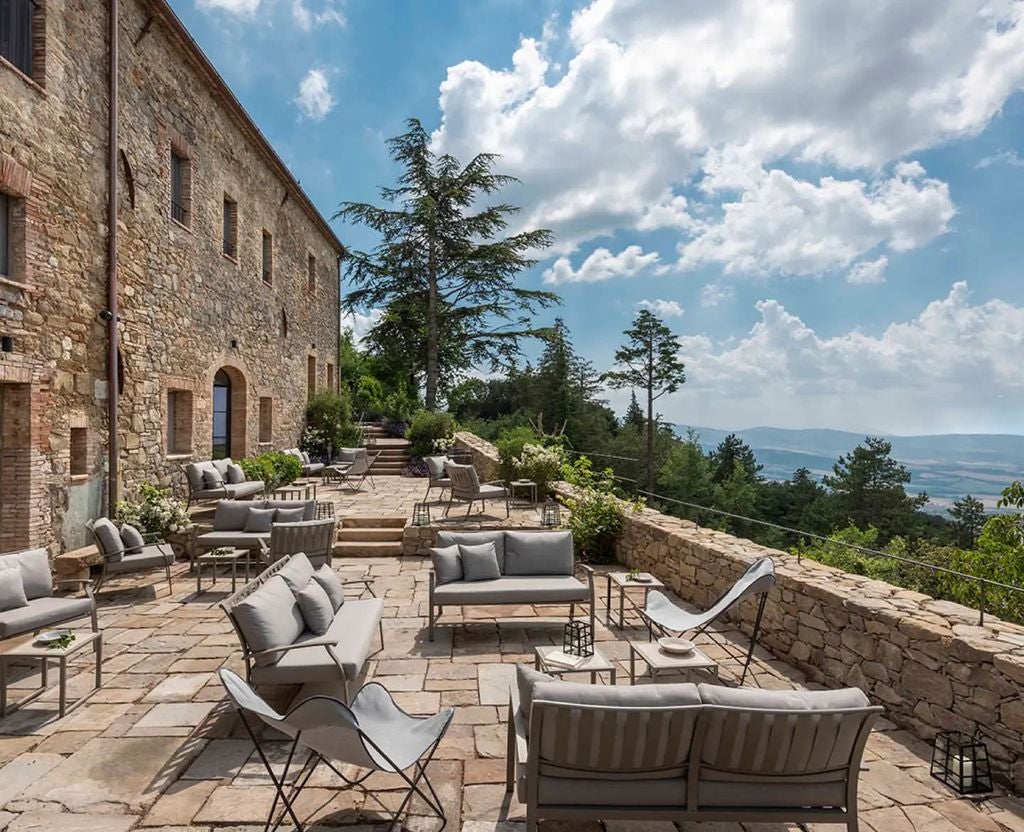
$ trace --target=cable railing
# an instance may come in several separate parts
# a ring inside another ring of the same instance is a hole
[[[742,515],[660,494],[642,489],[637,479],[621,476],[612,472],[615,480],[634,484],[637,495],[710,513],[722,517],[755,524],[804,538],[844,547],[858,553],[924,569],[934,573],[948,575],[974,584],[978,590],[979,624],[984,624],[987,602],[987,592],[995,589],[1017,593],[1024,593],[1024,588],[912,558],[862,546],[819,534],[797,529],[774,522]],[[602,453],[569,449],[569,453],[581,456],[617,459],[640,463],[642,459]],[[798,548],[796,554],[797,562],[802,564],[803,558]],[[698,521],[694,520],[695,525],[699,526]]]

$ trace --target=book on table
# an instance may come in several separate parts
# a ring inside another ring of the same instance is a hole
[[[569,654],[562,650],[557,650],[547,653],[543,658],[544,663],[553,667],[561,669],[574,669],[579,667],[585,663],[589,657],[585,656],[578,656]]]

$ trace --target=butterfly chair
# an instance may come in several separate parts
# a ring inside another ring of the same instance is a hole
[[[705,612],[691,613],[680,608],[661,592],[651,590],[641,614],[652,637],[654,628],[663,633],[672,632],[681,634],[692,631],[696,633],[704,632],[710,625],[747,596],[760,595],[759,604],[740,682],[742,686],[751,663],[759,632],[768,592],[774,585],[776,580],[773,560],[768,556],[754,562],[734,585]]]
[[[359,691],[349,706],[330,696],[313,696],[291,707],[285,715],[278,714],[236,674],[221,668],[219,676],[275,787],[276,793],[266,827],[275,831],[287,814],[298,832],[304,829],[295,811],[295,804],[316,768],[322,763],[349,785],[359,785],[375,772],[386,772],[400,776],[409,789],[398,809],[391,813],[391,827],[395,826],[414,795],[418,795],[442,822],[442,830],[447,821],[443,806],[426,774],[426,769],[453,717],[454,709],[449,707],[430,717],[419,718],[408,715],[396,705],[389,692],[379,683],[370,683]],[[257,737],[250,714],[293,740],[283,773],[277,777]],[[284,787],[299,745],[311,752],[288,792]],[[367,770],[354,780],[341,772],[346,764]],[[420,787],[421,780],[427,786],[430,797]],[[283,805],[278,815],[278,800]]]
[[[360,491],[365,481],[369,480],[371,488],[375,488],[374,482],[371,471],[372,465],[376,462],[379,452],[371,455],[365,447],[358,448],[342,448],[339,452],[339,461],[332,466],[334,475],[339,481],[339,486],[344,485],[356,491]]]

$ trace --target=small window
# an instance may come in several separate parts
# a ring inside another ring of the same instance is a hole
[[[172,147],[171,154],[171,216],[174,220],[187,227],[190,225],[191,167],[190,160],[176,149]]]
[[[237,202],[225,194],[223,202],[223,254],[233,259],[237,258]]]
[[[37,0],[0,0],[0,55],[20,71],[41,85],[44,81],[45,53],[45,5]]]
[[[332,363],[328,363],[326,367],[326,380],[327,388],[330,392],[334,390],[334,368]]]
[[[285,309],[282,307],[281,313],[280,330],[282,338],[287,338],[289,333],[289,326],[288,317]]]
[[[310,252],[307,259],[307,291],[311,293],[315,292],[316,288],[316,257]]]
[[[272,284],[273,278],[273,241],[272,236],[268,231],[264,230],[262,234],[262,278],[265,283]]]
[[[308,398],[312,399],[316,392],[317,368],[316,356],[309,355],[307,362],[307,374]]]
[[[259,442],[268,444],[273,441],[273,399],[270,397],[259,397]]]
[[[72,427],[70,431],[70,476],[82,476],[88,474],[88,432],[86,427]]]
[[[190,454],[192,450],[192,392],[185,390],[168,390],[167,395],[167,453],[172,454]]]
[[[0,193],[0,275],[7,277],[11,275],[11,224],[11,201],[7,194]]]

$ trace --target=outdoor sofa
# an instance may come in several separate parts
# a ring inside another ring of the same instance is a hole
[[[245,500],[264,494],[266,484],[261,480],[245,480],[245,475],[240,466],[229,457],[222,459],[208,461],[192,462],[182,466],[188,488],[188,506],[195,502],[210,500]]]
[[[79,579],[53,581],[46,549],[38,548],[0,555],[0,640],[27,633],[32,633],[89,616],[93,632],[98,630],[96,604],[88,581]],[[85,597],[53,595],[55,586],[76,585],[84,589]]]
[[[285,500],[250,500],[242,501],[222,500],[216,505],[211,531],[196,535],[193,548],[194,554],[220,547],[243,548],[259,552],[269,548],[273,524],[313,521],[316,514],[316,502],[312,500],[303,501]],[[272,516],[263,515],[261,524],[250,520],[250,510],[261,512],[275,510]]]
[[[588,604],[591,629],[594,624],[594,572],[589,566],[579,564],[586,577],[585,581],[576,578],[573,539],[570,531],[510,531],[498,530],[474,532],[439,532],[431,555],[433,567],[429,577],[429,609],[428,638],[433,641],[435,624],[445,606],[548,604],[570,604],[570,619],[574,618],[576,604]],[[493,543],[496,568],[484,578],[476,565],[478,551],[466,552],[465,547],[478,547]]]
[[[120,531],[109,518],[99,517],[87,525],[92,534],[94,542],[102,559],[101,571],[94,587],[94,592],[98,593],[108,578],[113,575],[135,574],[156,569],[163,569],[170,591],[173,595],[173,582],[170,568],[176,558],[170,544],[160,540],[158,535],[144,535],[125,523]]]
[[[321,475],[325,467],[324,463],[318,462],[313,462],[309,453],[298,448],[291,448],[283,450],[283,453],[296,457],[300,462],[302,466],[302,476],[306,478]]]
[[[519,685],[510,692],[508,731],[507,786],[527,808],[527,832],[536,832],[539,819],[597,820],[845,823],[849,832],[857,831],[857,785],[862,756],[872,725],[883,708],[871,706],[863,692],[855,688],[827,691],[774,691],[701,684],[658,684],[634,686],[598,686],[559,681],[524,667],[517,668]]]
[[[303,684],[329,689],[348,703],[359,688],[357,683],[365,673],[377,637],[383,649],[383,601],[375,596],[369,580],[341,581],[328,564],[315,570],[305,554],[296,554],[277,561],[246,586],[220,604],[231,622],[241,643],[247,681],[254,685]],[[350,599],[345,597],[344,586],[359,585],[372,597]],[[316,607],[309,595],[320,595],[322,589],[330,604],[329,611]]]

